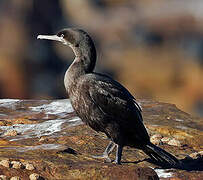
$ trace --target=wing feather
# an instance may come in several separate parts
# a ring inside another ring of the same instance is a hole
[[[80,111],[89,112],[90,116],[86,119],[86,123],[90,125],[94,130],[101,131],[106,133],[108,137],[112,138],[115,142],[119,142],[119,138],[124,138],[126,145],[136,145],[136,141],[138,144],[150,140],[146,129],[144,125],[140,106],[126,88],[124,88],[121,84],[107,76],[96,74],[88,74],[84,78],[80,80],[81,88],[85,90],[85,94],[89,96],[89,103],[93,103],[92,106],[88,106],[88,108],[92,108],[94,109],[82,110]]]
[[[134,117],[135,121],[137,119],[142,122],[143,121],[142,117],[141,112],[142,111],[140,105],[136,102],[135,98],[131,95],[127,89],[125,88],[119,83],[110,78],[105,76],[101,78],[100,74],[99,76],[96,76],[97,80],[93,82],[93,86],[89,86],[89,94],[95,104],[105,113],[115,118],[120,119],[124,116],[128,115],[130,116],[134,115]]]

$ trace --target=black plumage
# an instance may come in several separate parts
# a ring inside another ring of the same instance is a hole
[[[93,72],[96,61],[96,50],[93,42],[90,36],[84,30],[69,28],[60,31],[57,35],[50,36],[40,35],[37,38],[42,39],[57,40],[70,47],[71,47],[75,55],[75,58],[73,62],[66,72],[64,82],[67,91],[72,105],[78,116],[88,125],[94,130],[104,132],[110,140],[109,144],[101,157],[105,158],[110,161],[108,156],[112,151],[115,146],[117,146],[116,163],[120,163],[123,147],[126,146],[134,147],[142,150],[153,159],[166,165],[174,167],[180,165],[180,162],[173,156],[162,149],[152,144],[142,119],[141,108],[129,91],[119,83],[111,78],[105,75]]]

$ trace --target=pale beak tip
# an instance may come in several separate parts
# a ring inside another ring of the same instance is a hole
[[[39,35],[38,34],[37,39],[41,39],[41,35]]]

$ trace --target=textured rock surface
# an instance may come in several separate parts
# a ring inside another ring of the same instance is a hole
[[[25,165],[25,168],[28,170],[34,170],[35,168],[32,164],[28,163]]]
[[[0,180],[8,180],[8,178],[4,175],[0,175]]]
[[[177,109],[175,105],[147,100],[140,100],[143,110],[144,121],[149,132],[155,139],[168,138],[180,142],[180,146],[169,145],[167,141],[160,144],[159,146],[173,154],[180,159],[186,164],[184,170],[170,169],[160,169],[158,165],[152,164],[147,156],[141,151],[127,147],[124,148],[123,157],[121,166],[108,163],[103,163],[103,160],[95,159],[90,156],[101,154],[108,142],[104,134],[95,132],[85,125],[76,117],[70,104],[69,100],[59,100],[53,101],[43,100],[39,101],[31,100],[5,100],[0,107],[0,175],[4,175],[9,179],[12,177],[18,177],[21,179],[29,179],[32,174],[36,173],[38,177],[51,180],[64,179],[159,179],[201,179],[203,176],[203,160],[202,156],[203,142],[203,125],[202,119],[194,117]],[[5,136],[4,133],[10,130],[15,130],[19,133],[15,136]],[[16,162],[21,167],[17,169],[12,168],[12,162]],[[34,168],[26,168],[27,164],[31,164]],[[115,156],[115,151],[111,156],[112,160]]]
[[[36,173],[34,173],[29,176],[30,180],[42,180],[44,178],[40,177],[40,175]]]

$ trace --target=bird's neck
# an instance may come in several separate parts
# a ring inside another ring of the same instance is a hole
[[[89,73],[92,73],[94,69],[96,62],[96,50],[94,46],[92,48],[92,46],[88,48],[79,49],[73,48],[74,54],[75,54],[75,58],[73,62],[67,70],[65,74],[64,81],[65,86],[67,91],[69,91],[70,88],[77,83],[77,79],[82,76]]]

